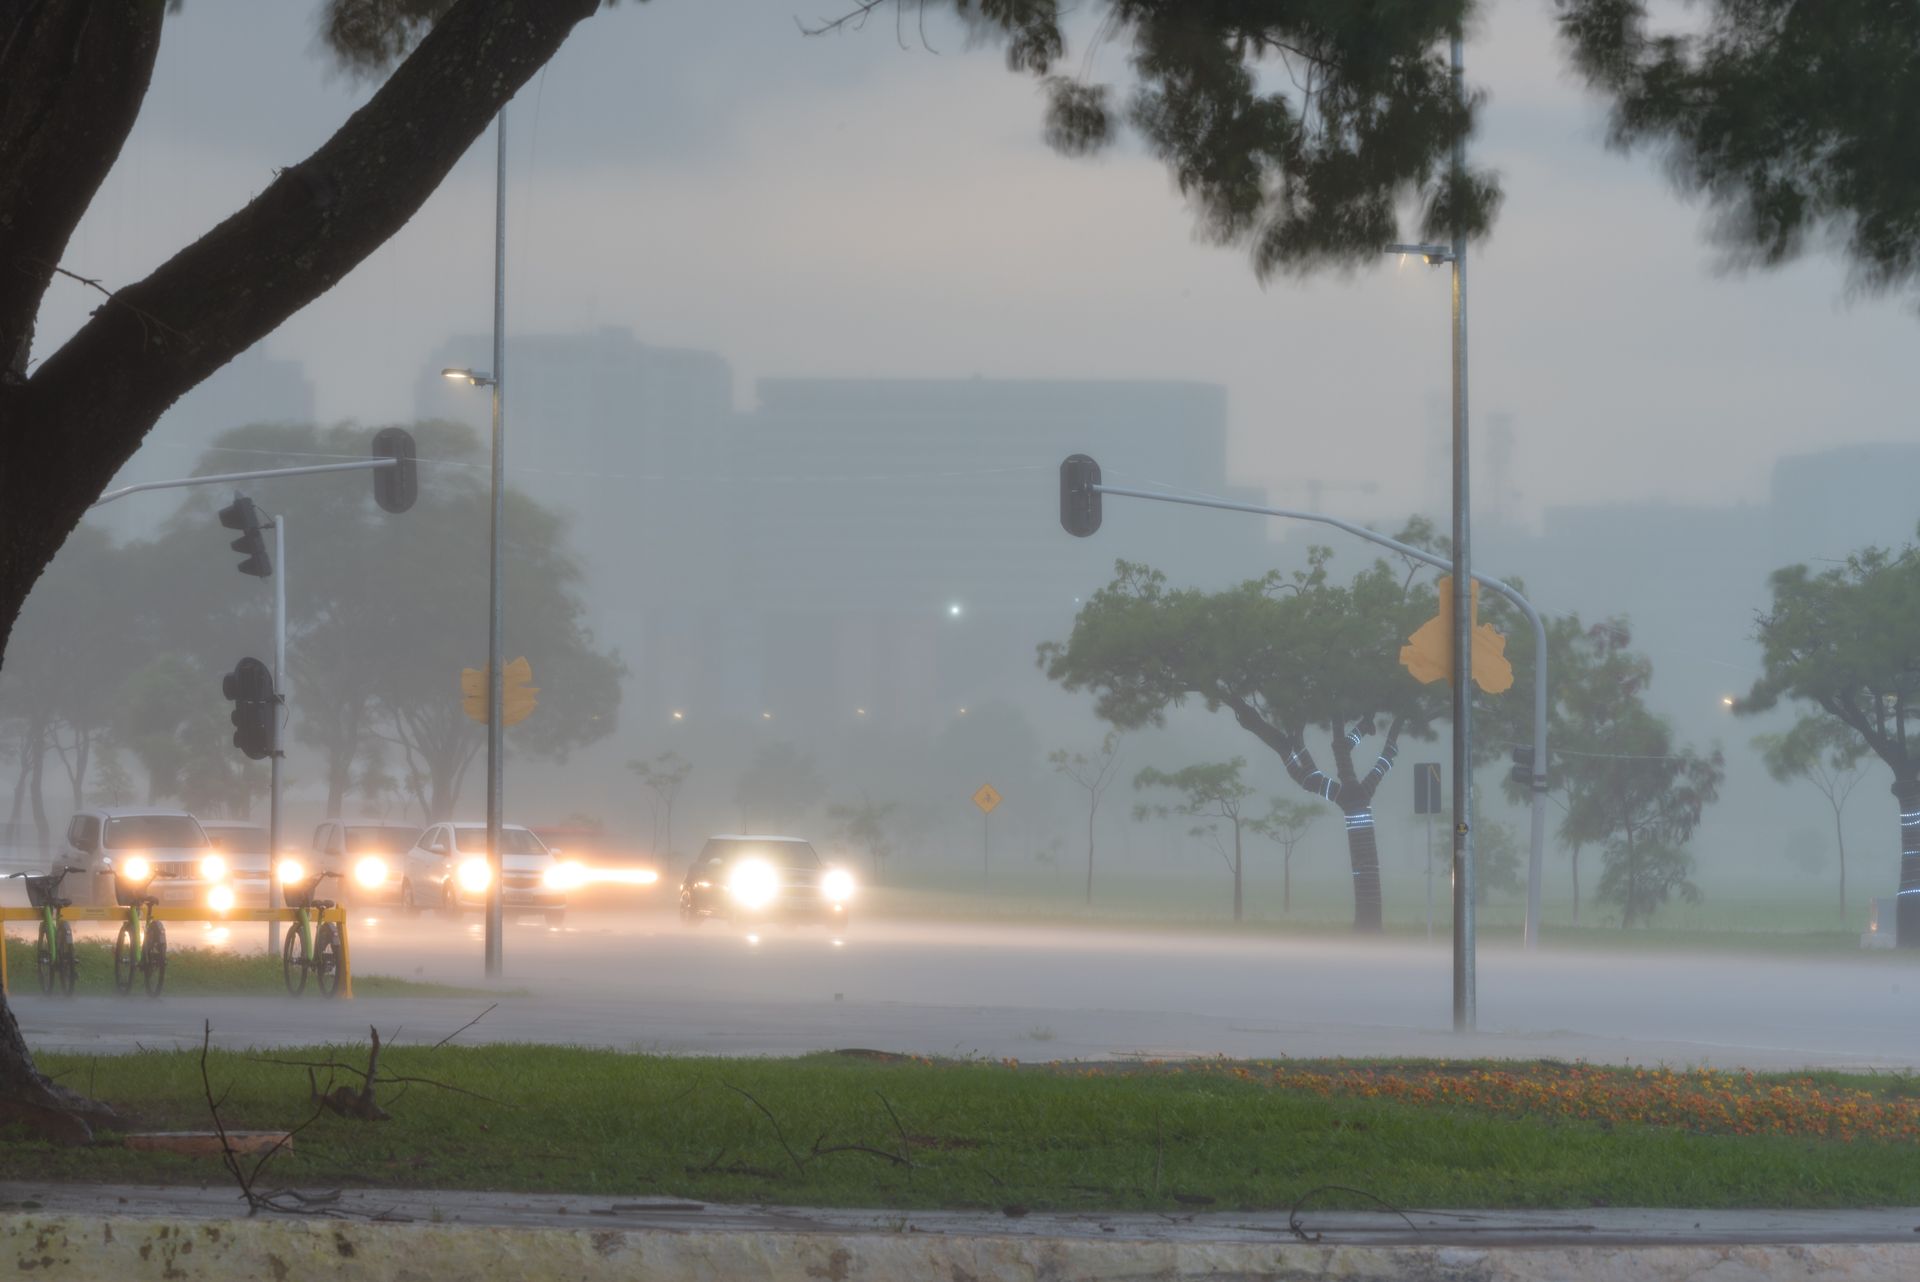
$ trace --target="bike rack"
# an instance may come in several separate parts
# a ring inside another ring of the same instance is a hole
[[[243,922],[268,922],[291,923],[298,921],[298,910],[291,908],[234,909],[217,914],[209,910],[187,906],[162,906],[152,909],[152,920],[167,922],[206,922],[214,924],[229,924]],[[315,924],[332,923],[339,927],[341,947],[341,980],[339,998],[353,997],[350,943],[346,909],[337,906],[326,910],[308,910]],[[57,916],[64,921],[124,922],[127,909],[115,906],[69,906],[58,911]],[[5,922],[40,922],[42,909],[29,907],[0,907],[0,937],[4,936]],[[11,994],[4,946],[0,946],[0,994]]]

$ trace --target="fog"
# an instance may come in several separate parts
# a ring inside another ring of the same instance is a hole
[[[508,733],[507,818],[539,827],[604,830],[606,846],[682,866],[707,833],[773,829],[801,834],[929,910],[1071,911],[1088,875],[1087,795],[1046,758],[1095,751],[1108,728],[1034,664],[1124,559],[1207,591],[1306,565],[1310,546],[1330,545],[1342,581],[1374,558],[1346,536],[1278,521],[1110,499],[1097,536],[1072,540],[1058,526],[1057,466],[1066,453],[1092,453],[1110,481],[1322,510],[1387,531],[1447,514],[1448,283],[1418,263],[1261,287],[1241,252],[1200,244],[1161,164],[1132,143],[1087,162],[1045,148],[1037,90],[947,25],[802,38],[791,4],[654,2],[597,16],[509,108],[506,404],[509,484],[559,522],[552,545],[579,575],[556,574],[511,527],[506,654],[530,656],[548,724]],[[1492,4],[1468,65],[1491,96],[1474,154],[1502,174],[1509,198],[1471,273],[1476,568],[1523,582],[1544,615],[1625,616],[1655,672],[1646,700],[1684,743],[1726,750],[1726,782],[1691,843],[1703,902],[1662,908],[1660,924],[1834,926],[1831,816],[1818,791],[1771,780],[1749,742],[1792,719],[1729,714],[1760,672],[1753,627],[1772,569],[1912,537],[1914,318],[1900,302],[1848,299],[1844,267],[1825,257],[1770,275],[1728,276],[1653,164],[1604,151],[1600,109],[1564,77],[1544,4]],[[493,138],[487,134],[410,225],[343,283],[176,405],[115,484],[308,461],[397,423],[421,435],[423,507],[462,512],[470,538],[437,540],[417,612],[401,583],[368,654],[417,653],[451,707],[460,667],[485,664],[484,392],[438,375],[490,363]],[[316,52],[308,6],[195,0],[171,18],[145,114],[71,248],[71,268],[109,283],[133,280],[241,204],[366,97]],[[1257,794],[1301,799],[1272,751],[1193,700],[1122,742],[1116,780],[1093,820],[1095,908],[1111,916],[1220,920],[1231,889],[1220,855],[1183,820],[1135,820],[1134,773],[1243,756]],[[226,494],[132,496],[87,521],[114,544],[169,548],[137,589],[184,616],[152,633],[207,676],[204,715],[224,720],[217,678],[243,654],[267,655],[266,589],[235,574],[213,512]],[[301,504],[285,571],[296,654],[287,839],[299,845],[331,800],[317,700],[303,704],[300,639],[388,546],[418,537],[411,517],[373,517],[359,477],[250,486],[264,506]],[[477,760],[435,807],[392,731],[371,714],[335,802],[348,812],[421,821],[483,813]],[[1850,930],[1898,880],[1890,776],[1871,762],[1847,811]],[[1402,769],[1377,801],[1388,920],[1422,918],[1424,829]],[[1295,857],[1296,919],[1337,923],[1352,910],[1343,825],[1329,806]],[[67,645],[53,602],[120,603],[63,553],[26,607],[17,644]],[[73,281],[56,285],[36,351],[50,352],[99,300]],[[1279,918],[1279,857],[1258,841],[1247,855],[1249,916]],[[669,753],[690,767],[671,818],[627,764]],[[582,667],[543,651],[556,618],[574,650],[625,665],[610,689],[565,682]],[[47,752],[40,788],[55,840],[70,811],[72,754]],[[844,807],[892,805],[885,866],[848,833]],[[10,845],[40,861],[23,754],[14,756]],[[132,800],[163,797],[124,725],[105,715]],[[18,712],[34,656],[23,651],[0,674],[0,725]],[[265,817],[258,774],[218,793],[222,810]],[[1566,855],[1548,848],[1549,920],[1569,910]],[[1486,817],[1526,834],[1488,766]],[[1447,759],[1443,738],[1402,744],[1401,762]],[[969,799],[985,783],[1006,798],[989,819]],[[1492,896],[1489,920],[1517,921],[1517,898]],[[259,424],[313,426],[303,438],[244,431]]]

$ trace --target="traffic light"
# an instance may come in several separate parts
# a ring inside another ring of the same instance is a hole
[[[374,496],[379,506],[389,513],[402,513],[411,508],[417,496],[417,472],[415,442],[410,433],[400,427],[387,427],[375,434],[370,451],[375,458],[390,458],[396,460],[395,466],[374,470]]]
[[[1060,487],[1061,523],[1066,532],[1077,537],[1088,537],[1099,529],[1102,518],[1102,494],[1092,487],[1100,485],[1101,473],[1096,461],[1084,454],[1074,454],[1063,460],[1060,470]]]
[[[1510,778],[1520,786],[1531,788],[1533,784],[1534,768],[1534,750],[1531,745],[1512,748],[1511,756],[1513,767]]]
[[[224,696],[236,704],[230,719],[235,727],[233,742],[249,759],[263,759],[274,755],[278,702],[271,673],[262,661],[248,657],[240,660],[235,670],[223,677],[222,688]]]
[[[223,527],[241,532],[240,536],[230,544],[232,549],[245,555],[245,559],[237,567],[241,573],[264,578],[272,575],[272,566],[261,531],[267,524],[266,518],[251,499],[236,492],[233,503],[219,511],[218,516]]]

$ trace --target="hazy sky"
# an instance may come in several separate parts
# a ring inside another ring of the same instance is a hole
[[[1434,416],[1447,391],[1447,278],[1418,264],[1259,288],[1242,251],[1202,245],[1163,168],[1133,144],[1092,162],[1059,158],[1040,143],[1041,96],[1033,83],[942,26],[898,44],[890,17],[836,38],[803,39],[795,23],[837,13],[833,0],[653,0],[592,18],[510,109],[509,332],[627,325],[648,343],[711,348],[732,360],[742,405],[766,374],[1202,378],[1228,387],[1235,470],[1285,503],[1305,498],[1293,476],[1379,480],[1377,497],[1342,496],[1342,510],[1403,511],[1440,491],[1427,471]],[[1771,276],[1722,277],[1695,210],[1672,197],[1652,159],[1605,152],[1600,110],[1565,74],[1545,0],[1494,3],[1467,48],[1470,77],[1492,95],[1476,156],[1503,174],[1508,199],[1493,238],[1471,261],[1472,389],[1476,415],[1511,413],[1517,437],[1512,476],[1528,505],[1637,499],[1726,503],[1761,498],[1774,457],[1831,443],[1907,438],[1920,378],[1915,315],[1900,299],[1845,303],[1845,268],[1826,257]],[[111,283],[136,279],[314,148],[368,92],[332,71],[313,39],[314,3],[193,0],[168,25],[153,88],[128,148],[67,254],[66,267]],[[324,418],[408,418],[421,362],[449,333],[484,331],[490,319],[493,137],[487,134],[415,220],[348,280],[265,341],[270,354],[305,362]],[[63,281],[50,302],[40,349],[71,331],[98,299]],[[1123,51],[1110,46],[1092,64],[1102,75],[1125,76]]]

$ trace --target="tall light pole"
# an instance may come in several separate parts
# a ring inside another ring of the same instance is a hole
[[[503,520],[505,416],[503,398],[504,361],[506,108],[503,104],[497,116],[495,276],[493,328],[493,366],[490,373],[454,367],[441,371],[445,377],[491,388],[492,417],[489,558],[488,704],[486,766],[486,807],[487,847],[490,872],[485,920],[485,974],[492,979],[502,976],[502,896],[503,862],[501,844],[503,779],[503,624],[501,543]]]
[[[1472,594],[1468,398],[1466,238],[1456,209],[1453,237],[1449,244],[1389,245],[1386,252],[1422,255],[1430,264],[1451,263],[1453,491],[1452,536],[1452,725],[1453,1021],[1456,1032],[1473,1031],[1477,1021],[1474,883],[1475,867],[1471,817],[1472,711],[1471,666]],[[1455,97],[1465,105],[1462,37],[1456,32],[1451,41],[1451,73]],[[1464,135],[1452,145],[1452,178],[1457,195],[1465,169]],[[1536,744],[1535,781],[1544,764]]]

